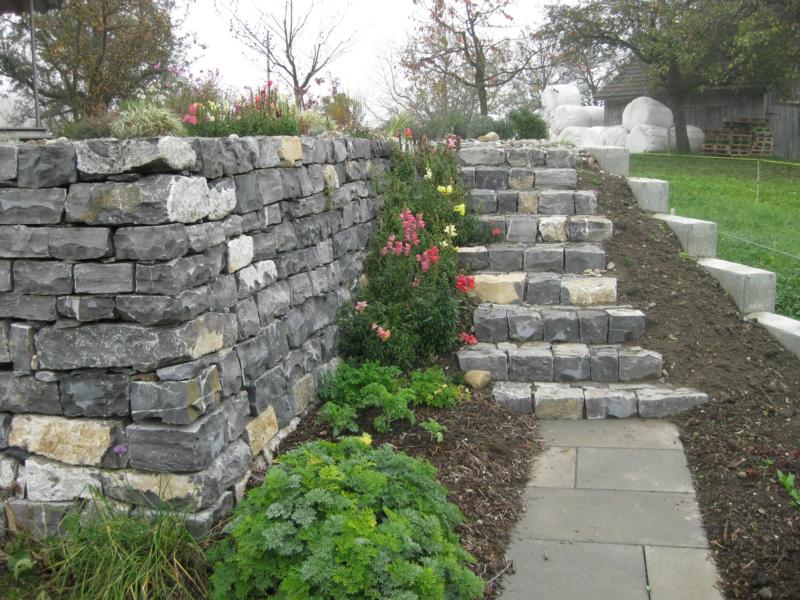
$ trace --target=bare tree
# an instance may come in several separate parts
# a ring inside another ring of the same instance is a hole
[[[318,1],[310,0],[306,11],[296,10],[294,0],[284,0],[282,13],[276,14],[255,6],[256,2],[250,2],[253,11],[246,16],[240,9],[240,2],[219,2],[216,7],[228,17],[231,31],[236,38],[267,63],[267,71],[273,64],[281,77],[292,88],[296,106],[300,109],[305,109],[305,96],[313,79],[349,48],[350,38],[338,39],[335,35],[346,15],[346,10],[340,10],[335,18],[328,19],[324,25],[312,19],[313,14],[319,15]],[[249,14],[255,14],[255,18],[249,18]]]

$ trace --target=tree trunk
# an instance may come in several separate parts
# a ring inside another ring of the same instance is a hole
[[[688,154],[691,152],[687,130],[684,109],[684,102],[682,98],[679,100],[673,100],[671,108],[673,113],[674,125],[677,151],[682,154]]]
[[[476,89],[478,97],[479,103],[480,114],[483,116],[488,116],[488,98],[486,86],[485,81],[482,77],[478,78],[476,74]]]

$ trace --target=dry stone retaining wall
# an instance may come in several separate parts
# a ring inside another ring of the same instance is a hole
[[[234,136],[222,139],[98,140],[0,146],[0,503],[0,529],[19,527],[41,534],[55,531],[62,512],[96,487],[109,497],[145,511],[157,499],[191,512],[192,526],[203,528],[231,509],[255,460],[270,449],[282,431],[314,401],[320,376],[336,362],[338,336],[334,318],[362,272],[364,252],[381,204],[373,180],[387,168],[388,144],[369,140]]]

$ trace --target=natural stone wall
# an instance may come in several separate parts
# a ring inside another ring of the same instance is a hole
[[[63,511],[94,488],[141,511],[159,499],[192,512],[192,526],[203,528],[231,509],[254,463],[267,459],[281,433],[314,402],[320,376],[336,363],[338,337],[335,316],[361,274],[365,249],[381,204],[372,184],[387,167],[388,144],[369,140],[234,136],[222,139],[101,140],[0,145],[0,499],[5,508],[0,528],[28,528],[39,534],[54,530]]]

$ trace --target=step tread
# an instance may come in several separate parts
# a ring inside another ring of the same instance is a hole
[[[495,215],[479,215],[477,220],[480,227],[492,236],[492,240],[500,241],[534,243],[552,243],[581,242],[585,243],[602,242],[613,237],[614,228],[613,221],[606,216],[584,215],[544,215],[522,214],[497,214]]]
[[[470,271],[488,271],[511,272],[523,270],[530,273],[543,272],[579,274],[606,270],[607,260],[605,251],[601,245],[596,243],[578,242],[547,243],[539,242],[515,242],[499,241],[483,245],[461,246],[458,250],[459,265]]]
[[[489,303],[514,304],[524,302],[532,304],[574,304],[583,306],[616,304],[617,294],[617,277],[600,276],[582,274],[542,273],[531,273],[523,271],[502,272],[498,271],[478,271],[473,274],[475,281],[475,288],[469,292],[470,297]]]
[[[582,382],[572,383],[502,381],[493,384],[492,395],[495,402],[515,412],[534,413],[541,419],[624,418],[629,417],[660,418],[677,414],[708,402],[707,394],[694,388],[667,383],[617,383],[599,384]]]

